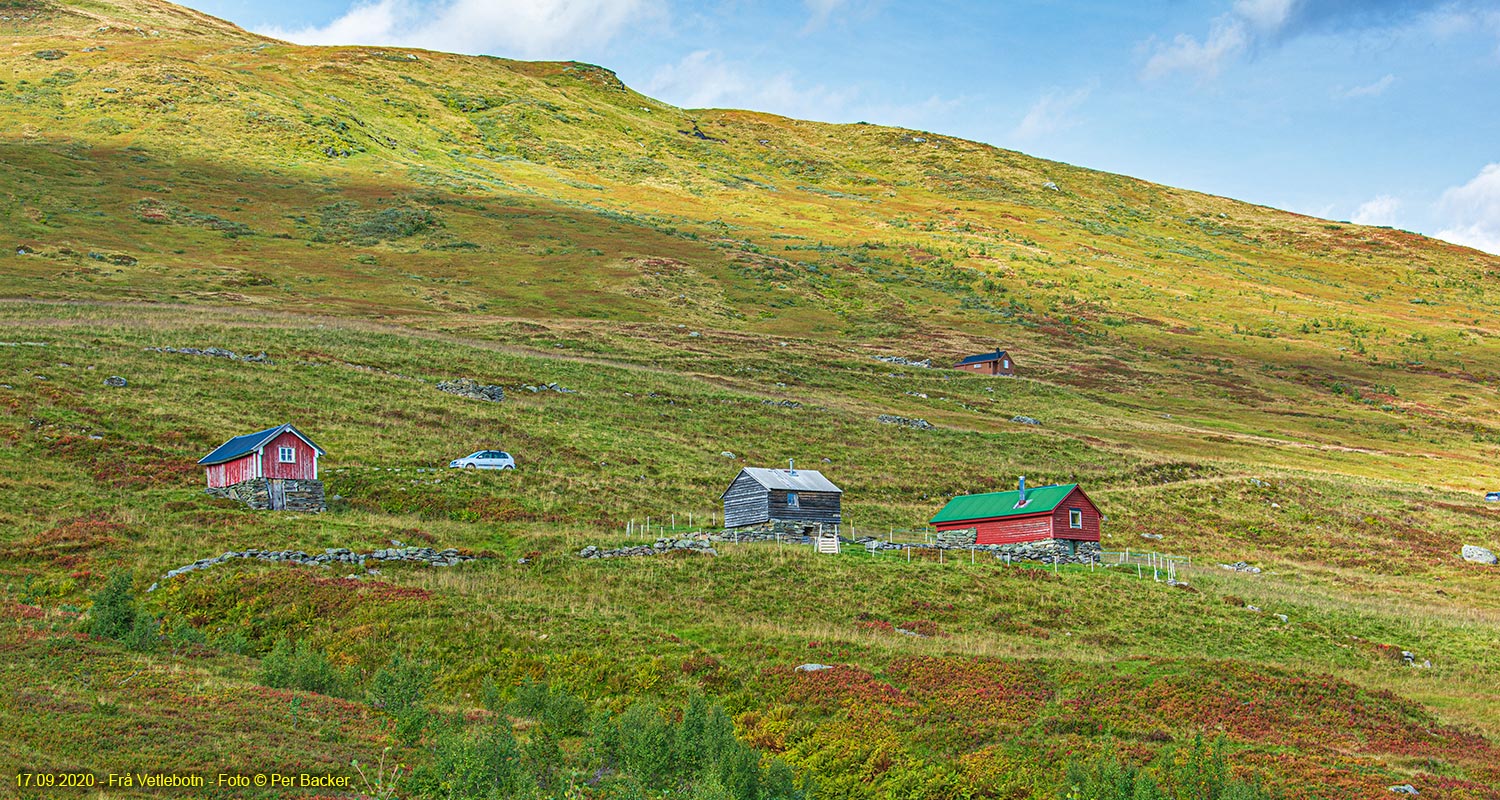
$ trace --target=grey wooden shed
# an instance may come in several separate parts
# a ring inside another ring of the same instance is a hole
[[[722,496],[725,528],[736,528],[775,522],[805,523],[809,527],[818,524],[841,525],[841,502],[842,490],[817,471],[789,469],[785,470],[747,467],[743,468]]]

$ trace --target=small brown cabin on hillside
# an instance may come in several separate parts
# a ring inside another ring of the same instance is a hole
[[[816,524],[841,525],[841,502],[842,490],[817,471],[796,469],[790,464],[787,470],[746,467],[740,472],[722,496],[725,528],[736,528],[778,522],[804,523],[809,529]]]
[[[1015,366],[1008,352],[998,349],[994,352],[968,356],[955,365],[956,369],[978,374],[1011,376],[1015,374]]]

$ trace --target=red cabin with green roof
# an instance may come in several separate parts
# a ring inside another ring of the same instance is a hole
[[[955,497],[929,521],[941,532],[974,528],[977,545],[999,545],[1053,539],[1057,540],[1099,542],[1102,514],[1077,484],[1070,484],[1027,488],[1022,476],[1017,490]]]

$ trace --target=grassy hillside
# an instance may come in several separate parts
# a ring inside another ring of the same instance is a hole
[[[1141,768],[1172,797],[1248,796],[1188,787],[1239,781],[1292,797],[1382,797],[1408,781],[1429,798],[1497,798],[1500,572],[1457,558],[1463,543],[1500,549],[1496,510],[1482,502],[1499,452],[1496,257],[1401,232],[1307,218],[912,130],[808,123],[744,111],[681,110],[634,93],[603,68],[378,48],[297,48],[160,1],[0,3],[0,231],[0,619],[3,771],[328,772],[364,785],[350,760],[404,762],[399,796],[744,797],[850,797],[1109,797],[1088,772]],[[916,529],[952,494],[1079,480],[1107,513],[1105,547],[1191,555],[1184,589],[1118,570],[1036,568],[743,544],[706,556],[581,561],[571,554],[586,544],[616,546],[647,517],[700,529],[736,470],[791,459],[819,468],[842,486],[858,534]],[[315,517],[253,512],[204,495],[196,459],[230,435],[290,420],[323,444],[332,511]],[[488,556],[458,567],[307,568],[240,560],[164,581],[166,570],[234,549],[380,549],[393,540]],[[1023,378],[966,377],[942,365],[998,344],[1014,355]],[[514,451],[521,469],[501,475],[442,472],[447,459],[493,445]],[[138,620],[108,634],[107,577],[129,575]],[[483,403],[434,390],[455,376],[506,386],[505,403]],[[264,363],[161,351],[186,346],[268,354]],[[877,422],[883,413],[930,420],[926,432]],[[936,359],[936,370],[889,364],[881,355]],[[280,794],[253,786],[213,788],[224,797]],[[1216,567],[1241,559],[1263,567],[1257,576]],[[103,788],[103,796],[152,795],[138,786]],[[552,381],[573,393],[525,390]]]

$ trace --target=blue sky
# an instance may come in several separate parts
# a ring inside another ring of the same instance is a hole
[[[189,0],[188,4],[257,31],[308,44],[389,44],[518,58],[573,59],[609,66],[636,90],[687,107],[740,107],[834,122],[865,121],[906,126],[974,139],[1048,158],[1334,219],[1394,225],[1500,253],[1500,0],[1164,0],[1154,3],[1053,0],[998,2],[859,0],[723,0],[694,3],[677,0]]]

